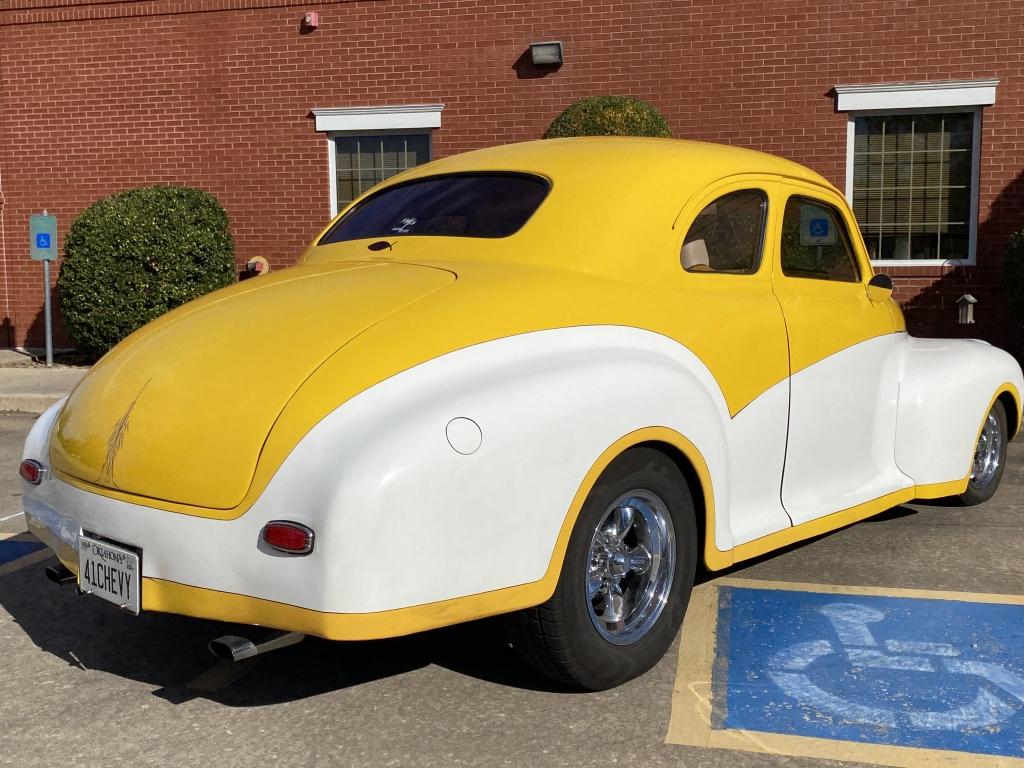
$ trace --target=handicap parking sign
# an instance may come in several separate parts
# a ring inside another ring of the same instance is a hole
[[[736,587],[721,587],[718,596],[718,639],[714,669],[716,689],[725,693],[716,704],[713,727],[875,744],[981,754],[1005,758],[1024,757],[1024,605]]]
[[[55,216],[44,214],[35,214],[30,216],[30,255],[33,260],[40,260],[51,261],[57,259],[57,221]]]
[[[828,221],[826,218],[811,218],[809,225],[809,231],[811,236],[817,238],[827,237],[829,228]]]
[[[799,206],[800,216],[800,244],[807,246],[828,246],[837,244],[837,230],[833,220],[834,214],[824,206],[808,202],[801,202]]]

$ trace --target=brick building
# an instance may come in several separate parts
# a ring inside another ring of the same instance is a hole
[[[261,254],[276,268],[291,264],[341,201],[401,166],[488,145],[537,138],[567,103],[590,94],[628,94],[649,100],[663,112],[677,137],[725,142],[773,152],[803,162],[829,178],[853,200],[868,244],[880,267],[893,276],[912,331],[924,335],[977,335],[1007,347],[1012,343],[1000,264],[1009,233],[1024,224],[1024,60],[1018,50],[1024,27],[1018,0],[887,0],[739,2],[499,2],[372,0],[301,3],[291,0],[0,0],[0,251],[4,329],[0,345],[41,345],[41,269],[28,259],[27,216],[44,208],[58,215],[61,233],[89,202],[123,188],[153,183],[196,185],[217,195],[230,214],[239,262]],[[563,66],[533,66],[527,46],[546,39],[564,42]],[[966,291],[978,298],[976,326],[957,326],[955,300]],[[311,11],[319,16],[314,30],[302,20]],[[57,345],[68,342],[57,318]]]

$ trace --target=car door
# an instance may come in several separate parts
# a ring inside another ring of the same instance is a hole
[[[679,219],[682,240],[677,249],[679,262],[686,274],[682,283],[711,311],[685,330],[684,339],[714,372],[731,412],[726,425],[729,485],[715,502],[721,516],[716,521],[716,544],[722,551],[789,527],[790,521],[778,497],[784,460],[789,398],[787,343],[783,315],[772,291],[772,268],[776,247],[769,234],[775,214],[769,202],[775,179],[755,176],[728,179],[706,190],[687,205]]]
[[[790,414],[781,499],[794,525],[862,504],[912,484],[895,466],[894,451],[898,386],[898,374],[895,351],[897,324],[890,297],[869,296],[868,283],[872,274],[855,221],[841,197],[827,189],[791,181],[779,206],[782,212],[777,263],[773,272],[773,288],[784,313],[789,343],[790,371]]]

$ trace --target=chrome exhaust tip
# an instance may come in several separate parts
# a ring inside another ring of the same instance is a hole
[[[62,586],[68,584],[77,583],[77,579],[76,575],[61,563],[56,566],[47,566],[44,571],[47,578],[54,583]]]
[[[272,631],[255,641],[249,638],[230,635],[226,635],[215,639],[209,642],[208,649],[216,657],[223,660],[240,661],[299,643],[305,638],[305,634],[294,632]]]

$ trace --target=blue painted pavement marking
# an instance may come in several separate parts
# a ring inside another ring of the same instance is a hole
[[[724,707],[716,706],[712,727],[871,743],[1018,757],[1024,756],[1024,606],[929,599],[816,593],[722,586],[719,595],[718,637],[714,673],[718,689],[726,688]]]
[[[0,566],[13,561],[42,549],[44,546],[40,541],[8,539],[6,540],[0,540]]]

